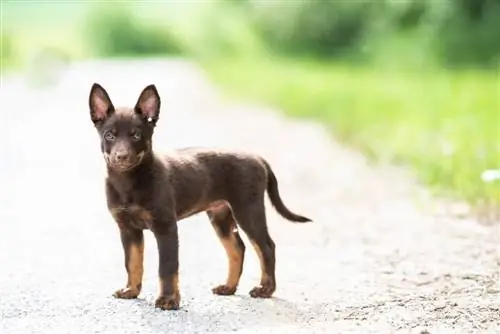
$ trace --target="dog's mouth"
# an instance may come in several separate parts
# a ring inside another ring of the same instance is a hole
[[[129,171],[134,168],[138,166],[142,161],[144,156],[144,152],[142,152],[138,154],[125,160],[119,160],[108,154],[104,153],[104,158],[108,166],[112,169],[116,171],[121,173]]]
[[[119,161],[121,162],[109,162],[108,165],[110,168],[118,172],[126,172],[138,165],[135,163],[127,162],[123,162]]]

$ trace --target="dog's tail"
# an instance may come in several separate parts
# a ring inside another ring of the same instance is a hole
[[[275,175],[268,162],[267,163],[263,158],[262,161],[267,171],[267,190],[269,198],[272,204],[277,211],[280,215],[288,220],[301,223],[312,222],[311,219],[304,216],[298,215],[292,212],[286,207],[281,198],[279,193],[278,186],[278,182]]]

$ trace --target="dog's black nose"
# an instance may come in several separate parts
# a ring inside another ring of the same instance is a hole
[[[127,152],[118,152],[120,153],[116,153],[116,159],[119,161],[124,161],[128,159],[129,155]]]

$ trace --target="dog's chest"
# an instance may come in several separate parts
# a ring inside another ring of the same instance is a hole
[[[108,207],[114,219],[120,228],[151,229],[153,221],[152,213],[142,204],[148,202],[148,197],[144,195],[151,192],[151,190],[146,188],[143,182],[142,187],[138,187],[139,181],[132,178],[128,179],[124,178],[118,179],[109,178],[107,182],[107,195]]]
[[[153,218],[150,212],[144,208],[138,205],[134,204],[129,204],[125,205],[121,205],[110,208],[110,211],[116,222],[120,228],[129,227],[140,229],[151,229]]]

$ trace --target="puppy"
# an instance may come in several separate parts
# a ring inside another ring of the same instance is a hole
[[[241,228],[247,235],[259,257],[261,268],[261,284],[250,291],[250,296],[257,298],[270,298],[276,289],[275,268],[275,245],[268,232],[265,213],[264,196],[266,189],[272,205],[286,219],[296,222],[311,222],[309,218],[292,213],[284,204],[280,196],[276,177],[268,163],[261,157],[244,153],[196,148],[184,148],[167,155],[161,155],[154,152],[152,147],[153,133],[159,117],[161,101],[156,87],[152,84],[144,88],[133,108],[115,108],[106,90],[96,82],[91,89],[89,97],[90,116],[101,140],[101,149],[107,168],[106,188],[107,206],[119,229],[124,253],[127,276],[126,286],[114,293],[115,298],[132,299],[139,295],[142,286],[144,242],[143,230],[149,229],[155,237],[159,254],[159,290],[155,306],[164,310],[175,310],[179,308],[180,296],[178,285],[179,249],[177,222],[202,211],[206,213],[228,256],[229,267],[226,283],[212,289],[213,293],[219,295],[231,295],[235,293],[242,273],[245,248],[237,228]]]

